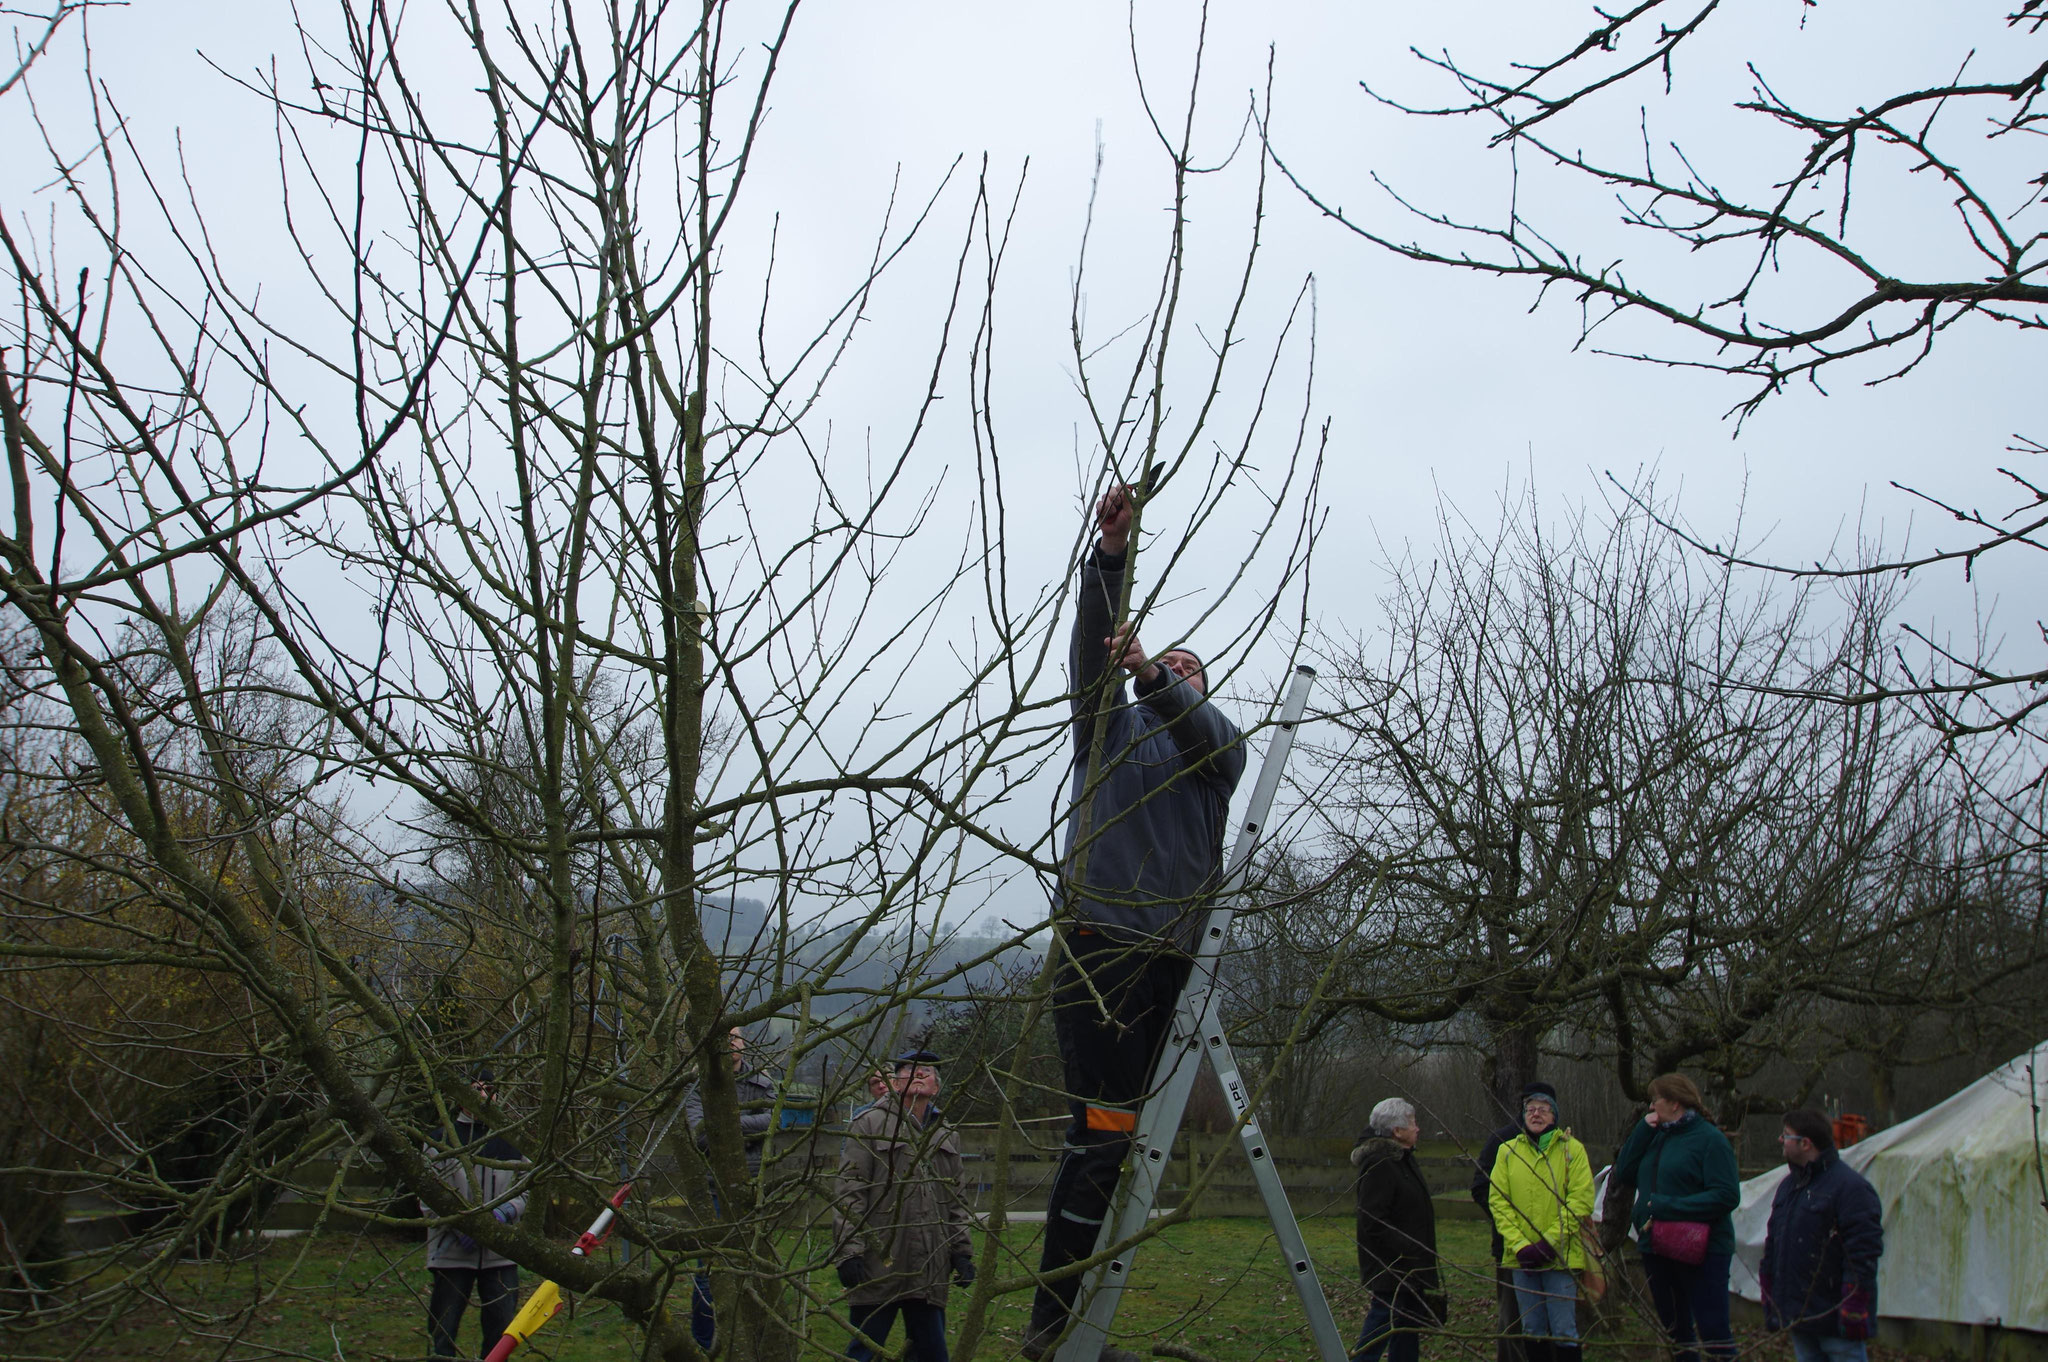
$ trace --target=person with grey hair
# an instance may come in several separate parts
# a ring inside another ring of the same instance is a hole
[[[1421,1135],[1414,1105],[1403,1098],[1389,1098],[1376,1105],[1351,1157],[1357,1172],[1356,1238],[1361,1279],[1371,1292],[1370,1304],[1352,1362],[1417,1362],[1421,1331],[1443,1324],[1447,1310],[1437,1265],[1434,1209],[1430,1191],[1412,1152]]]
[[[1387,1138],[1394,1138],[1395,1132],[1404,1127],[1415,1126],[1419,1130],[1415,1108],[1408,1100],[1396,1097],[1383,1100],[1375,1106],[1369,1118],[1369,1125],[1373,1134]]]

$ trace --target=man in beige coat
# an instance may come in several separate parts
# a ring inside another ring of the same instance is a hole
[[[855,1332],[846,1353],[853,1362],[870,1362],[902,1314],[908,1351],[922,1362],[948,1362],[944,1315],[950,1284],[969,1286],[975,1275],[962,1182],[962,1164],[956,1132],[939,1117],[934,1106],[940,1083],[937,1055],[919,1049],[896,1058],[889,1093],[852,1119],[841,1155],[835,1198],[835,1255]]]

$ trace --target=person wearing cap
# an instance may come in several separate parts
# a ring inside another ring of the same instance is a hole
[[[1796,1362],[1867,1362],[1867,1341],[1875,1325],[1878,1266],[1883,1251],[1882,1202],[1869,1181],[1839,1158],[1830,1123],[1817,1112],[1801,1109],[1785,1113],[1779,1146],[1790,1169],[1775,1191],[1759,1273],[1767,1326],[1790,1333]]]
[[[1052,1014],[1072,1119],[1049,1195],[1040,1271],[1048,1275],[1092,1254],[1177,1002],[1189,976],[1192,949],[1211,895],[1220,883],[1228,806],[1246,763],[1239,730],[1208,698],[1208,679],[1200,658],[1184,647],[1149,656],[1131,620],[1119,621],[1136,493],[1121,484],[1105,494],[1095,508],[1096,539],[1081,564],[1069,658],[1074,752],[1057,927],[1059,959]],[[1027,1360],[1041,1358],[1067,1330],[1081,1275],[1074,1273],[1038,1284],[1022,1351]],[[1135,1355],[1105,1346],[1103,1362],[1126,1362]]]
[[[518,1305],[518,1269],[511,1259],[488,1248],[453,1224],[441,1223],[428,1231],[427,1263],[431,1282],[428,1310],[431,1357],[457,1357],[456,1337],[472,1294],[478,1298],[482,1353],[488,1353],[514,1318]],[[462,1200],[504,1224],[517,1223],[526,1208],[526,1195],[518,1188],[525,1156],[507,1140],[491,1133],[481,1117],[465,1105],[456,1115],[452,1133],[438,1128],[423,1149],[436,1177]],[[489,1068],[478,1069],[471,1084],[482,1108],[495,1101],[494,1075]]]
[[[1479,1206],[1491,1229],[1490,1261],[1494,1264],[1496,1284],[1496,1362],[1524,1362],[1520,1328],[1521,1308],[1514,1288],[1512,1268],[1503,1264],[1504,1243],[1498,1225],[1494,1224],[1490,1198],[1491,1172],[1502,1145],[1522,1133],[1522,1124],[1519,1118],[1506,1123],[1491,1134],[1476,1162],[1470,1188],[1471,1199]],[[1535,1095],[1547,1096],[1555,1102],[1557,1096],[1554,1085],[1535,1079],[1522,1088],[1517,1099],[1517,1112]]]
[[[1590,1160],[1582,1144],[1560,1127],[1556,1096],[1534,1092],[1524,1101],[1521,1131],[1502,1144],[1489,1175],[1489,1206],[1504,1248],[1498,1261],[1511,1270],[1521,1314],[1522,1347],[1532,1362],[1581,1362],[1576,1316],[1577,1273],[1590,1262],[1580,1231],[1594,1205],[1594,1182]]]
[[[895,1058],[890,1092],[851,1120],[841,1153],[834,1198],[834,1256],[854,1331],[845,1355],[855,1362],[869,1362],[886,1342],[900,1314],[905,1324],[906,1353],[924,1362],[947,1362],[945,1310],[951,1285],[970,1286],[975,1276],[957,1132],[938,1116],[935,1102],[940,1086],[939,1057],[927,1050],[912,1050]]]

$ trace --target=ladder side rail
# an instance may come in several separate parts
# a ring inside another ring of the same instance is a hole
[[[1288,1274],[1302,1306],[1319,1353],[1325,1362],[1347,1362],[1350,1351],[1331,1310],[1273,1157],[1271,1146],[1251,1107],[1249,1091],[1241,1075],[1219,1019],[1212,1016],[1202,1035],[1202,1051],[1218,1078],[1237,1124],[1238,1138],[1264,1205]]]

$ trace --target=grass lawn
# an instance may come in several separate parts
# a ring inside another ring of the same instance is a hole
[[[6,1337],[0,1355],[10,1358],[217,1359],[221,1362],[284,1358],[371,1362],[424,1356],[426,1276],[420,1249],[384,1237],[273,1240],[262,1253],[234,1264],[181,1264],[152,1291],[129,1295],[96,1324]],[[1313,1346],[1264,1221],[1204,1218],[1171,1228],[1140,1252],[1118,1323],[1118,1342],[1143,1354],[1160,1346],[1226,1362],[1314,1362]],[[1424,1357],[1491,1362],[1494,1303],[1484,1226],[1478,1221],[1447,1221],[1438,1226],[1452,1316],[1445,1332],[1423,1342]],[[595,1301],[563,1311],[517,1356],[566,1362],[635,1357],[638,1335],[607,1305]],[[1328,1296],[1347,1339],[1355,1336],[1367,1302],[1357,1281],[1350,1220],[1324,1216],[1303,1225]],[[1659,1355],[1646,1326],[1618,1299],[1589,1343],[1592,1356],[1650,1358]],[[1029,1307],[1023,1292],[995,1301],[980,1356],[1012,1357]],[[1036,1260],[1037,1226],[1015,1226],[1006,1236],[1004,1279]],[[845,1344],[845,1331],[826,1320],[814,1327],[819,1362]],[[1790,1348],[1770,1340],[1750,1340],[1742,1351],[1759,1362],[1789,1362]],[[818,1271],[812,1287],[827,1300],[840,1294],[829,1270]],[[955,1326],[966,1306],[965,1294],[956,1292],[950,1309]],[[1872,1348],[1876,1362],[1897,1362],[1898,1355]],[[475,1338],[473,1310],[464,1337]]]

